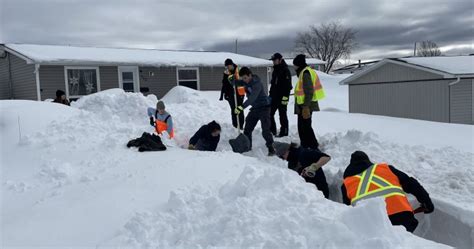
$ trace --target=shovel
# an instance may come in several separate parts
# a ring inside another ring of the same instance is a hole
[[[250,141],[248,137],[244,134],[241,132],[240,125],[239,115],[237,114],[236,113],[237,127],[237,136],[235,139],[231,139],[230,138],[229,143],[231,146],[233,151],[237,153],[243,153],[249,151],[250,151]],[[234,83],[234,106],[237,107],[237,92],[235,82]]]

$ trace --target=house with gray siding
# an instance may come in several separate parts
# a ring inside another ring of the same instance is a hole
[[[129,92],[141,92],[145,94],[155,94],[159,99],[175,86],[184,86],[199,90],[220,90],[223,75],[225,59],[230,58],[240,66],[248,66],[268,87],[270,70],[272,65],[271,61],[233,53],[222,52],[176,51],[149,49],[106,48],[90,47],[20,44],[0,44],[0,99],[19,99],[42,100],[55,98],[55,92],[59,89],[65,91],[68,98],[76,99],[89,94],[108,89],[119,88]]]
[[[458,56],[446,57],[418,57],[394,59],[385,59],[347,78],[339,83],[349,85],[349,112],[354,113],[362,113],[443,122],[465,124],[474,124],[474,56]]]

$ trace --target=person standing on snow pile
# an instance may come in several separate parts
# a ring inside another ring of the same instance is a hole
[[[273,69],[271,81],[270,96],[272,101],[271,106],[271,131],[274,136],[277,136],[277,131],[275,119],[274,117],[277,110],[278,110],[280,119],[280,132],[277,137],[281,137],[288,136],[288,126],[287,107],[292,86],[291,79],[291,74],[287,64],[280,53],[275,53],[271,58],[274,64]]]
[[[415,178],[409,176],[403,172],[390,165],[383,163],[376,164],[372,163],[366,153],[359,151],[355,151],[351,156],[350,164],[346,169],[344,173],[344,181],[341,188],[343,201],[346,205],[356,205],[359,201],[370,198],[379,197],[385,197],[386,209],[390,220],[393,225],[401,225],[405,227],[407,231],[412,232],[416,229],[418,222],[414,216],[414,211],[409,202],[406,195],[408,193],[413,194],[421,205],[417,212],[422,211],[425,213],[430,213],[434,211],[434,206],[427,192]]]
[[[291,144],[278,142],[275,142],[276,155],[282,159],[288,161],[288,168],[295,171],[304,178],[306,182],[312,183],[316,186],[318,190],[322,192],[325,198],[329,199],[329,189],[324,172],[322,168],[325,165],[330,161],[331,157],[317,149],[311,149],[299,147],[295,144]]]
[[[239,67],[230,59],[225,59],[225,65],[226,69],[223,74],[221,94],[219,100],[221,101],[224,99],[228,101],[231,111],[232,124],[237,129],[237,117],[240,125],[240,129],[243,129],[245,119],[244,112],[239,113],[239,115],[235,115],[234,111],[236,107],[242,105],[244,98],[245,94],[245,90],[243,86],[238,84],[240,78],[239,73]],[[234,95],[236,93],[237,103],[235,103]],[[234,90],[234,85],[237,87]]]
[[[54,103],[58,103],[63,104],[69,106],[70,106],[70,102],[69,101],[66,97],[66,96],[65,92],[61,90],[57,90],[56,93],[56,97],[53,101]]]
[[[246,67],[242,67],[239,73],[243,83],[244,81],[245,91],[247,95],[247,100],[243,104],[236,107],[234,111],[237,115],[244,111],[248,106],[252,106],[245,121],[244,134],[249,138],[250,144],[250,151],[252,147],[252,133],[256,125],[260,120],[262,131],[262,135],[266,142],[266,145],[268,149],[268,155],[272,157],[275,153],[275,150],[273,146],[273,137],[270,130],[271,126],[270,115],[270,99],[267,94],[260,79],[257,75],[253,75],[250,69]]]
[[[190,140],[189,143],[188,149],[192,150],[207,151],[216,151],[216,149],[220,140],[221,126],[215,121],[213,121],[208,124],[201,127],[194,135]]]
[[[295,91],[295,112],[298,116],[298,131],[301,142],[301,146],[307,148],[317,149],[319,145],[312,127],[312,112],[320,111],[318,101],[324,98],[325,94],[316,71],[306,64],[305,54],[300,54],[295,57],[293,61],[298,76],[298,80]]]
[[[150,121],[150,125],[154,127],[156,132],[161,135],[165,130],[168,134],[170,139],[174,137],[174,131],[172,118],[170,114],[166,112],[165,107],[165,105],[163,101],[158,101],[157,106],[156,104],[156,109],[151,107],[148,108],[147,111]]]

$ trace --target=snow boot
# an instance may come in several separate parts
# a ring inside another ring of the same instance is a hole
[[[273,145],[272,145],[268,147],[268,156],[274,156],[276,153],[275,149]]]

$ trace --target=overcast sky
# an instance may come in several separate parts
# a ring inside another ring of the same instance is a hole
[[[474,5],[472,0],[360,0],[356,1],[336,0],[320,0],[316,1],[288,0],[269,1],[247,0],[234,1],[226,0],[219,1],[203,0],[94,0],[0,0],[0,43],[60,44],[123,47],[233,51],[235,39],[238,39],[238,52],[261,57],[268,57],[271,53],[278,51],[289,57],[294,51],[294,40],[297,33],[307,30],[310,25],[317,25],[323,22],[338,21],[357,30],[357,40],[359,45],[352,55],[350,59],[371,59],[411,55],[415,41],[432,40],[442,47],[444,54],[460,54],[473,53],[474,27]]]

